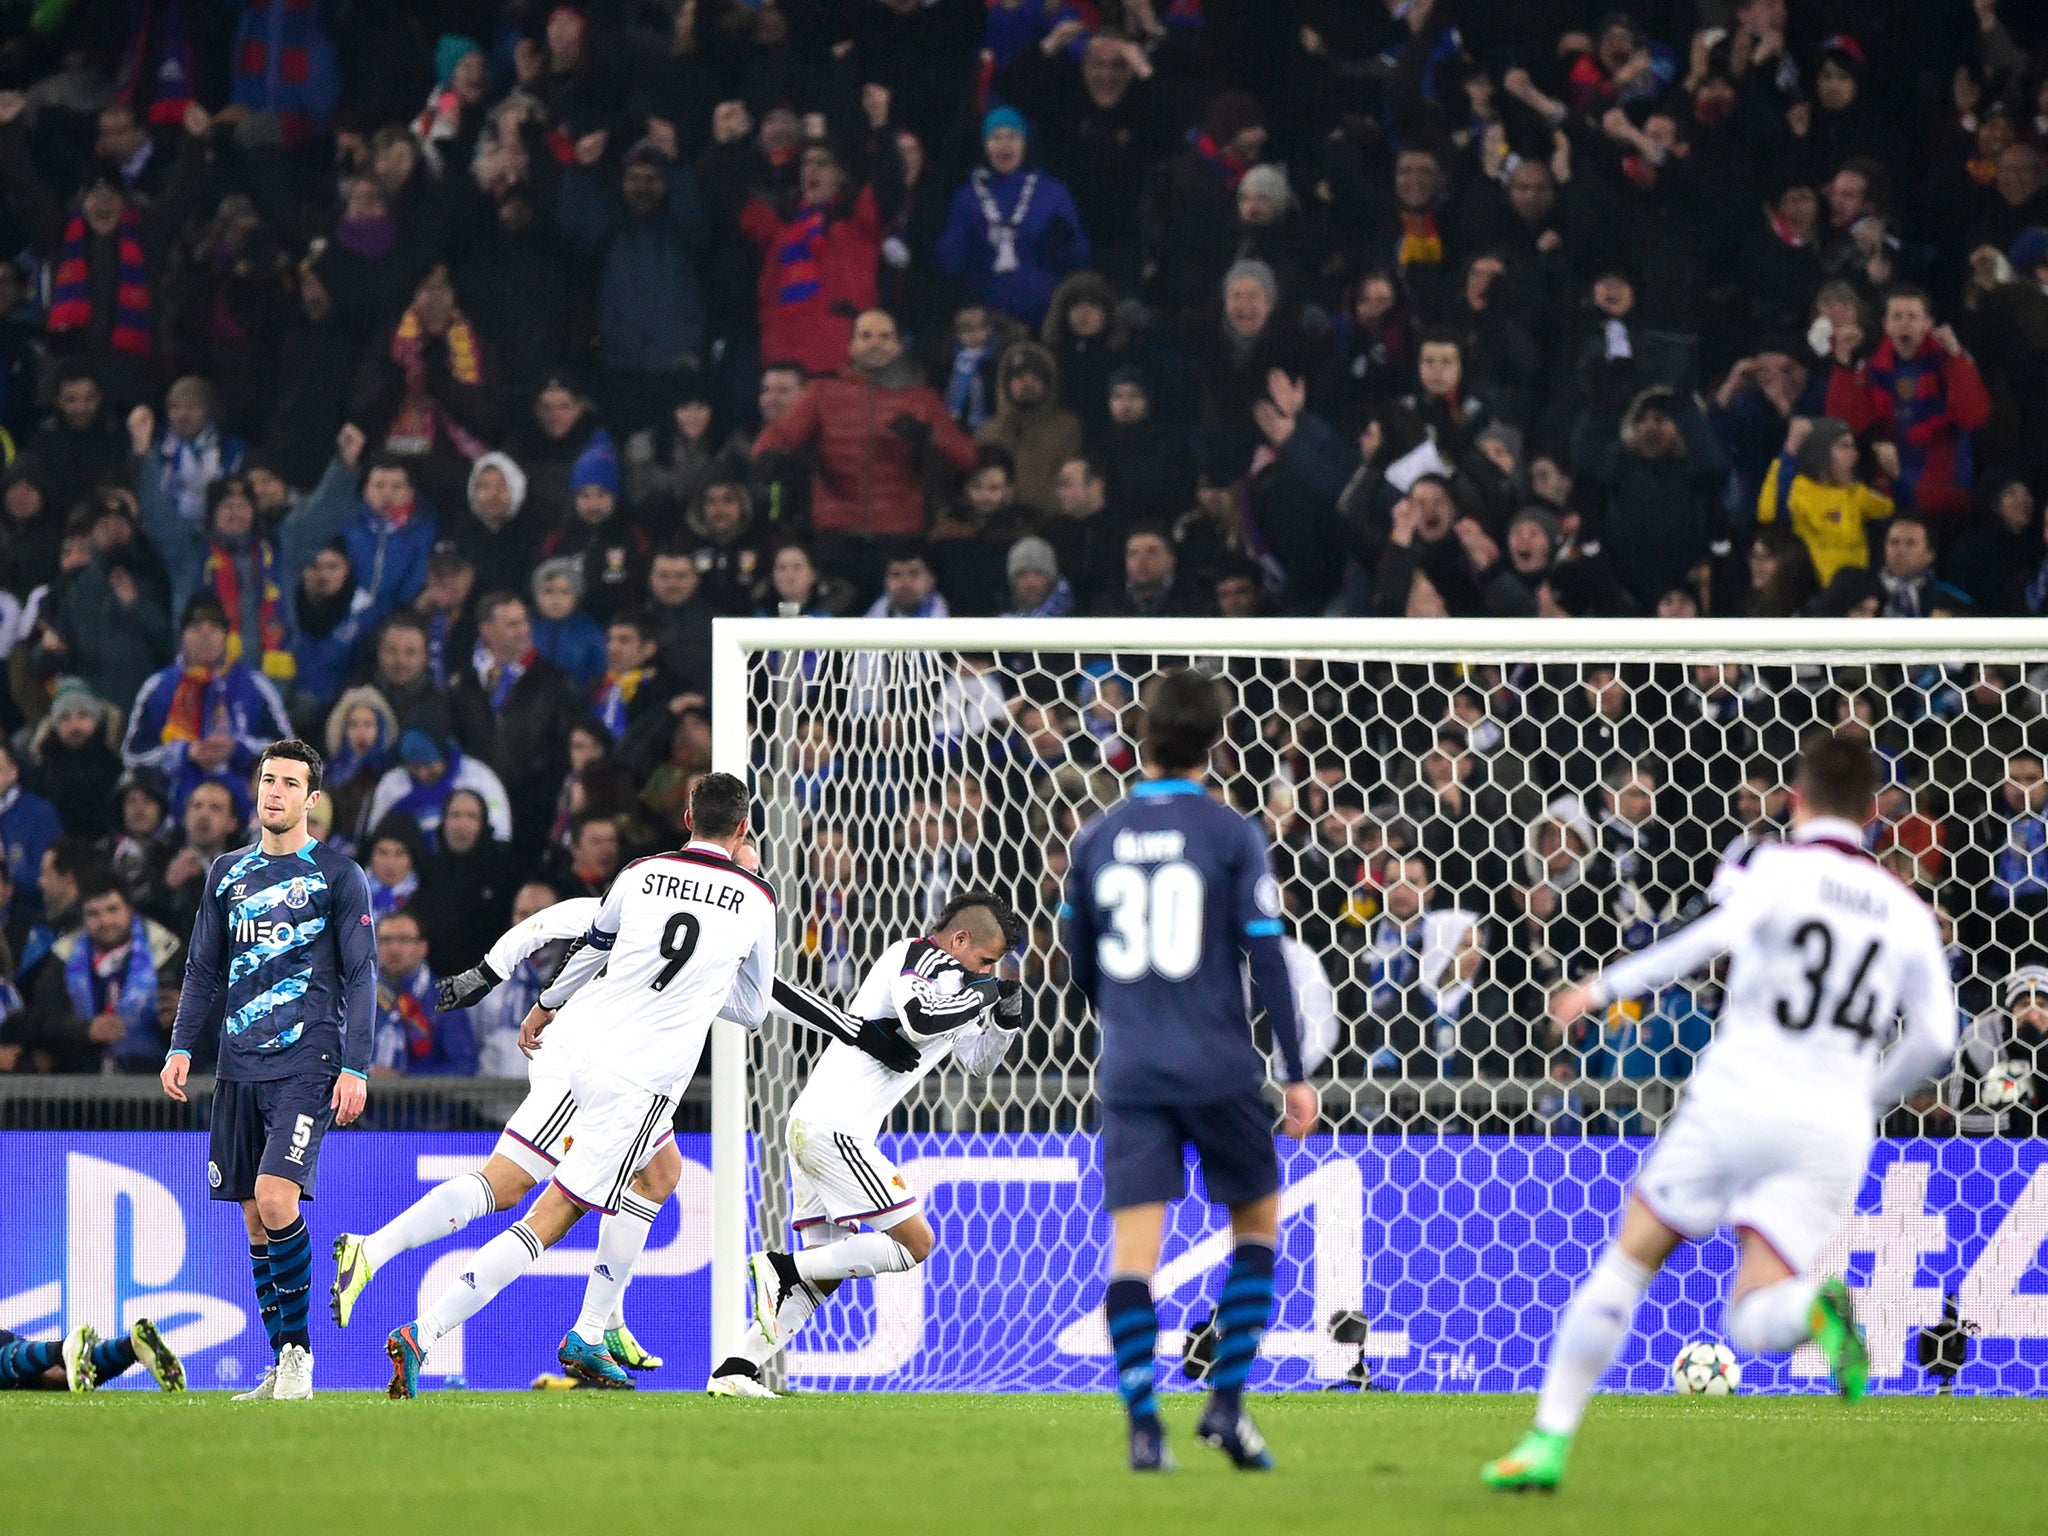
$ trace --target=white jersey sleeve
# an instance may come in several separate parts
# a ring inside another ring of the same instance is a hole
[[[1003,1028],[991,1022],[969,1025],[954,1035],[952,1041],[953,1056],[967,1072],[976,1077],[988,1077],[997,1070],[1022,1032]]]
[[[902,1023],[905,1035],[919,1043],[944,1037],[987,1014],[995,1000],[995,977],[972,978],[952,955],[925,939],[910,941],[890,986],[891,1013]],[[864,983],[860,994],[865,996],[869,989]]]
[[[742,961],[725,1003],[718,1015],[751,1031],[758,1030],[767,1017],[775,981],[776,937],[773,908],[769,907],[760,937],[753,951]]]
[[[487,953],[485,961],[492,973],[502,980],[511,976],[520,964],[551,942],[583,937],[602,905],[597,898],[585,897],[560,901],[517,924],[500,936]]]
[[[1899,997],[1900,1029],[1897,1037],[1884,1057],[1873,1086],[1873,1106],[1880,1110],[1888,1109],[1916,1085],[1936,1074],[1956,1056],[1960,1027],[1954,988],[1936,924],[1928,923],[1928,931],[1905,960],[1905,974]]]
[[[620,929],[623,910],[624,883],[617,878],[583,933],[581,945],[566,957],[561,968],[538,998],[539,1007],[557,1011],[607,964]]]
[[[1739,887],[1727,893],[1730,898],[1709,908],[1697,918],[1668,936],[1606,968],[1590,985],[1596,1007],[1653,992],[1703,968],[1740,945],[1750,924]]]

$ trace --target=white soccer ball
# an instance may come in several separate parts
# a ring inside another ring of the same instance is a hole
[[[1980,1102],[1986,1110],[1999,1111],[2012,1107],[2026,1095],[2031,1085],[2031,1074],[2025,1063],[2015,1060],[2008,1060],[1996,1064],[1982,1079],[1979,1092]]]
[[[1672,1366],[1673,1387],[1682,1395],[1730,1395],[1738,1390],[1741,1382],[1741,1367],[1733,1352],[1723,1344],[1704,1342],[1688,1344],[1680,1353]]]

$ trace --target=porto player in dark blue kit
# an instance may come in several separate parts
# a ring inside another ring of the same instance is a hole
[[[298,1205],[313,1196],[321,1140],[332,1125],[351,1123],[364,1109],[375,1012],[376,951],[367,880],[353,861],[315,842],[306,827],[307,808],[321,790],[321,756],[303,741],[285,740],[267,747],[257,763],[258,843],[220,855],[212,864],[192,932],[182,993],[162,1081],[168,1096],[183,1103],[192,1047],[202,1031],[221,1030],[208,1171],[213,1198],[240,1202],[245,1216],[257,1297],[277,1362],[245,1399],[304,1399],[312,1396],[308,1311],[312,1244]]]
[[[1208,796],[1203,781],[1224,721],[1215,683],[1195,671],[1162,676],[1146,694],[1145,778],[1126,801],[1092,820],[1073,840],[1064,914],[1071,974],[1100,1016],[1101,1049],[1096,1081],[1101,1106],[1105,1199],[1115,1227],[1105,1313],[1129,1421],[1132,1469],[1170,1469],[1153,1388],[1158,1322],[1151,1292],[1168,1204],[1186,1194],[1184,1147],[1195,1146],[1209,1199],[1228,1208],[1236,1246],[1216,1314],[1220,1335],[1199,1436],[1248,1471],[1271,1466],[1264,1442],[1242,1406],[1243,1386],[1271,1311],[1281,1181],[1271,1114],[1262,1092],[1268,1071],[1251,1033],[1239,962],[1244,957],[1288,1079],[1283,1131],[1299,1140],[1318,1115],[1318,1095],[1304,1082],[1297,1019],[1281,944],[1281,903],[1261,828]]]

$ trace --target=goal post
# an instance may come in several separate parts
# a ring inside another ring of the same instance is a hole
[[[1951,1294],[1985,1335],[1961,1381],[1976,1391],[2048,1391],[2048,1315],[2033,1267],[2048,1223],[2048,1151],[2026,1107],[1995,1104],[1979,1081],[2005,1058],[2012,972],[2048,956],[2048,849],[2029,864],[2010,782],[2045,745],[2048,624],[2029,620],[1461,620],[717,619],[712,630],[712,765],[754,785],[764,873],[777,891],[783,968],[844,999],[880,948],[927,923],[948,892],[993,884],[1016,902],[1029,930],[1021,965],[1033,1006],[1024,1041],[986,1081],[943,1064],[897,1110],[882,1145],[928,1202],[940,1249],[922,1270],[844,1289],[791,1347],[787,1369],[800,1384],[871,1388],[1106,1389],[1112,1375],[1097,1310],[1104,1243],[1092,1086],[1093,1022],[1066,989],[1055,914],[1068,837],[1136,775],[1134,697],[1163,665],[1197,664],[1228,686],[1231,725],[1217,762],[1219,790],[1272,834],[1291,934],[1322,984],[1313,1027],[1325,1121],[1306,1147],[1283,1147],[1286,1217],[1274,1322],[1253,1385],[1323,1387],[1362,1377],[1417,1390],[1531,1390],[1558,1309],[1607,1236],[1627,1181],[1713,1030],[1713,984],[1677,987],[1558,1038],[1540,1014],[1544,990],[1685,921],[1729,847],[1782,829],[1785,773],[1806,731],[1861,723],[1881,752],[1888,783],[1872,851],[1937,900],[1951,929],[1967,1040],[1958,1066],[1887,1115],[1868,1183],[1830,1259],[1864,1288],[1882,1389],[1927,1390],[1914,1347]],[[746,1326],[748,1247],[788,1240],[787,1111],[819,1044],[777,1020],[753,1036],[720,1022],[712,1038],[711,1344],[719,1359]],[[1691,1249],[1655,1287],[1620,1377],[1636,1390],[1661,1386],[1680,1344],[1721,1337],[1719,1299],[1734,1250],[1724,1239]],[[1176,1213],[1160,1277],[1163,1356],[1196,1342],[1228,1240],[1200,1205]],[[1752,1388],[1810,1391],[1825,1379],[1816,1358],[1746,1369]]]

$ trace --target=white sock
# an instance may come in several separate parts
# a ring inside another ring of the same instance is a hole
[[[1738,1349],[1751,1353],[1790,1351],[1811,1338],[1810,1311],[1818,1290],[1818,1281],[1800,1277],[1791,1277],[1746,1293],[1730,1305],[1725,1316],[1729,1339]]]
[[[782,1302],[777,1312],[778,1342],[770,1343],[757,1328],[749,1328],[734,1352],[760,1368],[790,1344],[793,1337],[815,1313],[841,1282],[832,1280],[796,1287]],[[846,1241],[854,1235],[826,1222],[803,1229],[803,1247],[808,1250],[820,1249]]]
[[[623,1310],[623,1298],[625,1286],[622,1286],[609,1314],[606,1319],[607,1330],[625,1327],[625,1318]],[[629,1276],[626,1284],[631,1284]]]
[[[601,1220],[596,1254],[587,1284],[582,1311],[574,1330],[587,1343],[601,1345],[610,1319],[646,1243],[660,1208],[629,1190],[621,1196],[617,1214]]]
[[[421,1349],[427,1348],[482,1309],[492,1299],[538,1261],[544,1245],[523,1221],[514,1223],[477,1252],[472,1268],[463,1274],[419,1320],[418,1327]]]
[[[1610,1247],[1574,1296],[1559,1325],[1538,1400],[1535,1425],[1544,1432],[1570,1434],[1577,1429],[1590,1396],[1627,1335],[1635,1309],[1652,1275],[1618,1249]]]
[[[816,1248],[807,1248],[794,1256],[799,1275],[811,1283],[873,1276],[878,1274],[909,1271],[916,1263],[907,1250],[885,1232],[867,1232]]]
[[[372,1269],[380,1269],[399,1254],[453,1235],[473,1221],[496,1211],[495,1197],[487,1177],[479,1170],[444,1181],[364,1240],[365,1254]]]

